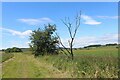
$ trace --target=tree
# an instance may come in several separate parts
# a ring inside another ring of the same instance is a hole
[[[75,22],[74,29],[75,27],[74,32],[72,30],[73,24],[74,23],[70,22],[69,16],[67,19],[66,17],[64,21],[63,19],[62,21],[67,28],[69,32],[70,40],[68,40],[69,45],[70,47],[70,51],[67,49],[61,41],[60,37],[56,34],[58,36],[60,43],[69,54],[71,55],[73,61],[74,54],[73,53],[73,44],[77,31],[80,26],[81,15],[81,11],[79,15],[78,13],[77,16],[75,18]],[[63,52],[66,54],[68,53]]]
[[[7,48],[5,51],[5,53],[9,53],[16,52],[21,52],[23,51],[19,48],[15,47],[11,48]]]
[[[30,37],[31,43],[30,44],[31,50],[32,48],[33,53],[35,56],[49,54],[57,54],[58,52],[57,43],[58,45],[58,39],[55,35],[54,37],[54,33],[56,30],[56,25],[54,25],[48,24],[46,27],[46,24],[44,30],[41,30],[39,27],[38,29],[33,31]]]
[[[117,46],[119,44],[115,43],[113,44],[106,44],[106,46]]]
[[[7,48],[5,51],[5,53],[11,53],[11,48]]]

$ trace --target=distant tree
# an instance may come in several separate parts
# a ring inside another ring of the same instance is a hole
[[[119,44],[115,43],[113,44],[106,44],[106,46],[115,46]]]
[[[2,51],[5,51],[5,49],[2,49]]]
[[[95,45],[90,45],[86,47],[99,47],[103,45],[97,44]]]
[[[39,27],[38,29],[33,31],[30,37],[31,43],[29,44],[31,49],[33,52],[33,53],[35,56],[49,54],[57,54],[58,52],[58,46],[57,48],[58,43],[58,39],[55,35],[54,37],[54,33],[56,30],[56,25],[54,25],[48,24],[46,27],[46,24],[44,30],[41,30]]]
[[[69,17],[67,18],[64,19],[66,20],[62,20],[62,21],[67,28],[69,33],[70,39],[69,41],[68,39],[68,45],[69,43],[70,50],[67,49],[62,42],[59,36],[57,35],[59,39],[60,43],[64,48],[67,52],[67,53],[65,51],[65,55],[66,54],[69,53],[73,61],[74,56],[73,51],[73,42],[74,42],[77,31],[80,26],[81,15],[81,11],[79,15],[78,13],[77,16],[75,18],[75,25],[70,21]],[[74,32],[73,30],[74,27]]]
[[[9,53],[16,52],[21,52],[23,51],[19,48],[15,47],[11,48],[7,48],[5,51],[5,53]]]
[[[84,48],[88,48],[86,45]]]
[[[74,48],[74,50],[77,50],[77,48]]]
[[[5,53],[11,53],[12,52],[11,48],[7,48],[5,51]]]

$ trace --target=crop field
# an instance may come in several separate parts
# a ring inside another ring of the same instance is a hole
[[[74,50],[74,60],[72,60],[66,57],[66,55],[62,54],[56,55],[52,55],[40,56],[36,58],[31,54],[30,53],[32,52],[14,53],[14,57],[10,60],[6,62],[3,62],[3,68],[2,77],[5,78],[118,78],[118,70],[119,72],[118,65],[118,49],[115,47],[101,47],[97,48],[85,49],[80,49]]]

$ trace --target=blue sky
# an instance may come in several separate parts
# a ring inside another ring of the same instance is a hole
[[[3,2],[118,2],[120,0],[0,0]]]
[[[66,27],[62,22],[61,19],[63,19],[66,17],[70,17],[71,21],[74,21],[74,19],[76,15],[77,12],[82,11],[81,24],[79,29],[78,30],[76,37],[75,43],[75,47],[80,47],[92,44],[98,44],[113,43],[117,42],[118,26],[118,3],[116,2],[75,2],[77,3],[70,2],[64,3],[54,2],[49,3],[35,2],[17,2],[11,3],[7,2],[3,2],[2,5],[2,24],[0,28],[0,31],[2,31],[2,48],[6,48],[15,46],[18,47],[28,47],[29,40],[29,36],[33,29],[34,30],[35,30],[40,27],[41,28],[45,27],[43,25],[48,23],[55,24],[56,24],[57,28],[57,32],[60,36],[63,42],[67,47],[68,45],[67,41],[69,40],[69,36],[68,31]]]

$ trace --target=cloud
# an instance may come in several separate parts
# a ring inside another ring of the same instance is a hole
[[[85,21],[84,24],[93,25],[98,25],[102,23],[103,22],[99,22],[95,20],[91,17],[86,15],[81,15],[81,18]]]
[[[0,30],[6,31],[12,34],[12,35],[16,35],[22,37],[29,36],[30,34],[31,32],[32,34],[32,30],[27,30],[23,32],[18,31],[10,29],[4,28],[0,28]]]
[[[74,47],[82,47],[95,44],[103,44],[114,43],[118,43],[118,34],[105,34],[107,35],[97,37],[93,36],[86,36],[78,38],[75,39],[74,43]],[[67,47],[69,47],[68,42],[69,39],[62,39],[63,44]]]
[[[29,18],[17,19],[20,21],[27,24],[32,25],[36,25],[43,24],[51,22],[52,22],[54,21],[49,18],[43,17],[45,18],[32,19],[34,18]]]
[[[120,16],[97,16],[98,18],[105,19],[116,19],[120,18]]]
[[[12,45],[10,47],[14,47],[25,48],[29,48],[29,45],[24,42],[20,44],[20,42],[15,42],[17,43],[11,43]],[[8,47],[8,48],[9,48],[9,47]]]

